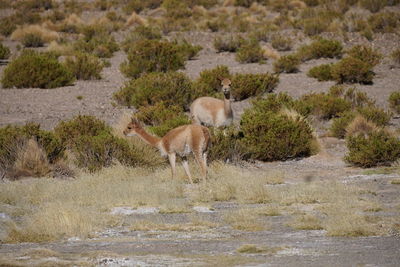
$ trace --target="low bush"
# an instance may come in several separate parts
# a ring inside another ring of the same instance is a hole
[[[136,118],[144,123],[149,126],[149,130],[154,134],[161,137],[165,135],[168,131],[181,125],[190,124],[191,122],[189,118],[184,114],[184,110],[181,106],[173,105],[168,106],[163,102],[159,102],[151,106],[143,106],[139,108],[136,114]]]
[[[249,40],[251,41],[247,41],[241,45],[237,51],[236,56],[236,60],[241,63],[253,63],[257,62],[261,63],[264,60],[263,55],[263,51],[258,41],[254,40]]]
[[[144,106],[150,106],[162,101],[167,105],[177,105],[187,107],[193,99],[192,84],[190,80],[185,74],[176,72],[159,73],[155,72],[145,74],[138,78],[134,79],[127,83],[119,91],[114,94],[114,98],[122,105],[133,106],[137,107]]]
[[[378,11],[384,7],[387,3],[386,1],[378,0],[361,0],[360,3],[361,7],[365,8],[374,13],[378,12]]]
[[[315,93],[311,93],[303,96],[300,99],[296,104],[296,108],[301,114],[305,115],[312,114],[322,119],[328,120],[332,118],[337,117],[344,112],[351,110],[351,103],[343,98],[337,97],[330,94],[320,93],[319,94]]]
[[[44,46],[44,42],[41,37],[41,36],[34,33],[29,33],[25,35],[24,36],[22,40],[22,44],[26,47],[40,47]]]
[[[289,115],[290,112],[286,113],[281,111],[276,112],[277,108],[279,111],[283,108],[276,96],[270,96],[266,99],[261,99],[254,103],[254,107],[246,110],[242,117],[240,124],[243,137],[240,141],[240,145],[245,159],[262,160],[262,161],[281,160],[292,158],[307,156],[311,155],[314,151],[314,139],[312,130],[310,126],[299,114]]]
[[[212,144],[209,150],[207,159],[209,162],[216,161],[222,161],[237,162],[241,160],[243,155],[241,154],[240,141],[242,137],[241,132],[236,127],[232,125],[224,129],[216,128],[210,130],[211,136],[211,140]]]
[[[395,49],[391,54],[391,57],[393,61],[396,65],[400,66],[400,48]]]
[[[14,87],[21,88],[28,88],[32,87],[43,88],[52,88],[70,85],[74,79],[73,75],[63,64],[59,63],[56,57],[49,53],[41,53],[30,50],[24,50],[20,56],[15,59],[5,68],[2,79],[3,88],[10,88]]]
[[[314,36],[326,31],[330,23],[330,19],[322,17],[323,16],[317,16],[319,17],[308,18],[303,20],[301,24],[302,24],[302,28],[305,34],[309,36]]]
[[[370,121],[374,123],[378,126],[387,126],[391,118],[391,114],[380,108],[373,105],[368,105],[370,106],[360,107],[356,111],[360,114],[365,118]]]
[[[1,34],[7,37],[13,33],[16,30],[17,26],[17,25],[12,17],[7,17],[0,19],[0,34]]]
[[[347,83],[345,82],[353,83],[357,83],[368,84],[372,83],[374,75],[371,65],[363,60],[357,58],[351,57],[346,57],[341,60],[332,66],[331,70],[332,78],[339,83]]]
[[[345,158],[347,162],[353,165],[366,168],[378,166],[387,166],[394,162],[400,158],[400,140],[384,130],[375,130],[367,135],[361,134],[346,137],[346,144],[349,151]]]
[[[208,69],[204,70],[200,73],[200,77],[196,80],[193,86],[195,93],[195,97],[204,96],[212,96],[216,97],[221,95],[220,88],[221,90],[221,78],[231,78],[231,75],[227,66],[223,65],[220,65],[212,69]]]
[[[277,85],[279,81],[278,76],[267,73],[262,74],[235,74],[232,78],[232,96],[236,101],[245,99],[249,97],[261,95],[261,94],[273,91],[273,90]]]
[[[236,52],[245,41],[241,36],[235,36],[231,34],[230,35],[224,36],[217,36],[214,40],[213,44],[215,49],[219,52]]]
[[[127,52],[130,47],[135,43],[142,40],[160,40],[162,37],[161,31],[159,29],[149,26],[141,25],[136,27],[131,31],[130,31],[128,35],[125,39],[122,44],[123,49]]]
[[[252,3],[257,2],[257,0],[234,0],[234,6],[238,6],[247,7],[247,8],[251,6]]]
[[[96,57],[86,53],[82,53],[78,52],[73,56],[66,59],[65,63],[67,68],[74,74],[76,79],[80,80],[84,80],[101,79],[101,72],[104,66],[102,62]]]
[[[182,53],[185,58],[185,60],[190,60],[196,57],[198,53],[202,50],[202,47],[198,45],[194,45],[190,43],[185,39],[181,39],[183,40],[175,40],[174,43],[178,48],[181,54]]]
[[[400,114],[400,92],[392,92],[389,97],[388,102],[389,100],[389,105],[392,110],[398,114]]]
[[[380,61],[382,57],[382,55],[376,50],[370,47],[363,45],[357,45],[352,47],[349,51],[347,51],[348,56],[351,57],[358,59],[368,64],[372,67],[376,66]]]
[[[369,26],[371,27],[373,32],[388,33],[394,33],[399,24],[400,15],[398,13],[394,12],[389,12],[383,11],[378,13],[371,15],[368,19]]]
[[[298,56],[293,54],[291,55],[289,55],[283,56],[276,60],[273,65],[275,73],[281,73],[283,72],[288,73],[293,73],[298,72],[299,69],[298,68],[300,64],[300,60]]]
[[[8,59],[10,55],[10,49],[6,46],[1,43],[0,44],[0,59],[5,60],[3,59]]]
[[[364,117],[361,115],[356,115],[354,119],[349,123],[345,129],[346,133],[345,135],[346,137],[351,136],[362,135],[367,136],[374,131],[375,131],[383,128],[380,128],[374,123],[368,120]]]
[[[326,58],[341,58],[343,51],[343,46],[339,41],[320,38],[307,45],[303,45],[298,49],[297,54],[304,62],[311,59]]]
[[[166,10],[166,16],[172,18],[176,19],[190,17],[192,14],[191,10],[186,2],[187,1],[171,0],[164,0],[161,6]]]
[[[82,116],[80,115],[68,121],[62,121],[54,129],[55,134],[61,139],[62,143],[70,149],[74,153],[76,160],[76,164],[80,167],[86,168],[90,171],[96,171],[104,167],[110,166],[114,160],[118,160],[122,164],[131,166],[144,165],[151,165],[151,162],[145,162],[141,155],[141,152],[131,145],[124,139],[112,135],[112,129],[102,121],[91,116]]]
[[[184,67],[185,56],[177,45],[171,42],[156,40],[142,40],[133,44],[128,50],[128,60],[121,64],[121,70],[126,76],[135,78],[139,77],[142,73],[174,71]]]
[[[293,42],[293,41],[291,38],[287,37],[285,37],[279,34],[276,34],[271,37],[271,44],[273,48],[279,51],[287,51],[291,50]]]
[[[339,117],[333,119],[332,124],[329,130],[330,134],[334,137],[343,139],[346,135],[346,129],[351,122],[353,121],[357,114],[353,111],[347,111],[340,114],[339,113]]]
[[[34,140],[43,150],[46,156],[46,161],[53,163],[64,156],[64,152],[65,148],[62,144],[60,139],[51,132],[40,129],[39,124],[29,123],[23,126],[7,126],[0,129],[0,171],[4,172],[7,175],[14,171],[14,165],[19,155],[18,155],[26,146],[29,140]],[[32,175],[32,173],[25,173],[25,177],[27,175]],[[32,170],[36,167],[32,166]]]
[[[131,14],[134,11],[138,13],[147,8],[152,9],[154,9],[158,7],[162,4],[163,1],[161,0],[152,0],[148,1],[136,0],[128,0],[127,2],[126,0],[126,5],[124,5],[123,9],[127,14]]]
[[[310,77],[318,79],[318,81],[326,81],[331,80],[333,79],[332,74],[332,68],[333,64],[321,64],[323,65],[316,66],[310,69],[307,74]]]

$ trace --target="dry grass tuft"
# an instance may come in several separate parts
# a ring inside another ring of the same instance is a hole
[[[258,215],[269,216],[280,216],[282,213],[282,209],[279,205],[275,204],[268,204],[256,210]]]
[[[267,247],[263,246],[259,247],[257,245],[253,244],[245,244],[238,248],[236,251],[240,253],[259,253],[270,254],[274,254],[283,249],[284,248],[276,247]]]
[[[289,7],[292,9],[303,9],[307,8],[307,6],[303,1],[297,0],[293,0],[289,2]]]
[[[261,231],[266,229],[266,225],[264,223],[260,222],[259,217],[253,210],[247,209],[240,209],[238,210],[226,212],[223,218],[224,222],[225,222],[231,225],[233,229],[245,231]]]
[[[400,185],[400,179],[393,179],[391,182],[391,184]]]
[[[30,139],[23,146],[18,148],[16,160],[13,168],[12,175],[13,179],[17,179],[21,177],[43,177],[49,174],[51,170],[50,164],[49,164],[46,153],[44,151],[34,139]]]
[[[266,59],[271,59],[278,60],[280,57],[280,55],[278,51],[274,49],[267,46],[263,46],[265,47],[262,47],[263,53],[263,57]]]
[[[350,136],[361,135],[367,136],[372,132],[378,130],[378,126],[372,122],[367,120],[363,116],[359,115],[354,118],[354,119],[346,128],[346,136]]]
[[[52,52],[54,52],[60,55],[66,56],[70,56],[73,55],[74,51],[72,45],[68,44],[60,44],[56,41],[52,41],[47,47],[47,51]]]
[[[314,215],[306,214],[304,215],[300,215],[295,217],[288,225],[289,226],[295,229],[302,230],[319,230],[323,229],[322,224],[320,219]]]
[[[233,6],[235,4],[235,0],[224,0],[222,7],[223,6],[224,7]]]
[[[25,36],[29,34],[33,34],[40,37],[44,42],[48,43],[52,41],[55,41],[59,39],[59,34],[56,32],[48,29],[40,25],[25,25],[18,28],[12,33],[11,38],[12,40],[17,41],[22,41],[25,37]]]
[[[126,21],[125,26],[128,27],[132,26],[145,25],[145,27],[148,23],[146,19],[139,15],[134,11],[133,11],[131,15],[130,15]]]

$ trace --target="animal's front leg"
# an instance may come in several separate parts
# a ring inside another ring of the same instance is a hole
[[[176,154],[174,153],[170,153],[172,154],[168,154],[168,158],[171,166],[172,176],[173,180],[175,178],[176,170],[176,165],[175,167],[176,159]]]

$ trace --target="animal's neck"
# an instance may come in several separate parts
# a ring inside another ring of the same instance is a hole
[[[231,102],[230,98],[230,94],[228,93],[226,94],[224,94],[224,107],[225,115],[228,117],[232,116]]]
[[[157,137],[153,136],[148,133],[143,129],[141,129],[136,131],[138,136],[145,142],[150,145],[154,147],[157,147],[161,139]]]

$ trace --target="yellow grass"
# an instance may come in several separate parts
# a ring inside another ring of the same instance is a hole
[[[400,179],[393,179],[392,181],[391,179],[391,184],[398,185],[400,185]]]
[[[125,26],[127,27],[131,26],[146,25],[148,24],[146,19],[139,15],[134,11],[133,11],[131,15],[130,15],[126,21]]]
[[[14,31],[11,35],[11,39],[15,41],[22,41],[27,34],[34,34],[40,36],[43,41],[47,43],[54,41],[59,39],[59,34],[56,32],[48,29],[40,25],[23,25],[25,26],[21,26]]]
[[[224,222],[225,222],[231,225],[233,229],[245,231],[261,231],[266,229],[267,227],[268,226],[261,222],[259,217],[253,210],[249,209],[241,209],[237,210],[231,211],[226,212],[223,218]]]
[[[73,47],[69,44],[60,44],[56,41],[52,41],[47,47],[47,51],[52,52],[65,56],[69,56],[73,54],[74,52],[74,51]]]
[[[358,114],[354,119],[346,128],[346,136],[352,136],[360,134],[363,135],[368,135],[372,132],[378,129],[378,125],[377,127],[373,122],[369,121],[362,116]]]
[[[274,254],[279,251],[283,249],[283,248],[278,247],[274,247],[258,246],[254,244],[245,244],[238,248],[236,251],[240,253],[259,253],[270,254]]]
[[[302,230],[318,230],[323,229],[320,219],[314,215],[308,214],[304,214],[306,215],[299,215],[295,217],[294,217],[292,221],[288,223],[288,227],[289,226],[295,229]]]

